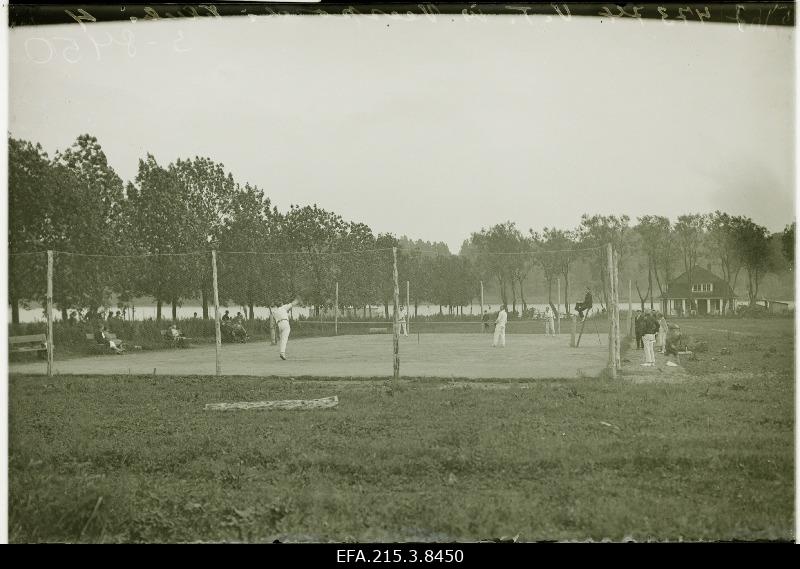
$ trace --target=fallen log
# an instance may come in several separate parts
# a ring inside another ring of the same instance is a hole
[[[324,398],[308,400],[290,400],[247,402],[221,403],[205,404],[205,410],[227,411],[228,410],[247,410],[251,409],[268,410],[284,410],[332,408],[338,406],[338,396],[334,396]]]

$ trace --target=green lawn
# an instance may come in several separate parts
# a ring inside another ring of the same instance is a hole
[[[452,383],[446,380],[403,380],[390,391],[383,381],[299,380],[232,377],[225,378],[108,376],[51,378],[15,375],[10,379],[9,538],[12,542],[65,541],[105,541],[286,540],[293,541],[468,540],[519,535],[520,540],[565,539],[794,539],[794,375],[779,368],[775,373],[714,372],[679,383],[633,384],[621,381],[591,379]],[[205,402],[314,398],[337,394],[341,402],[336,410],[205,412]]]

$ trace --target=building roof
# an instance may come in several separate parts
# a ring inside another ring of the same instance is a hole
[[[735,295],[728,284],[721,278],[717,276],[709,270],[696,265],[692,270],[692,284],[697,284],[712,283],[714,289],[710,292],[691,292],[688,280],[688,273],[684,272],[679,276],[674,279],[668,284],[666,293],[661,297],[664,299],[678,299],[689,298],[690,293],[692,298],[735,298]]]

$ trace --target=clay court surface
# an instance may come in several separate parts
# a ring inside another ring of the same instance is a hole
[[[538,334],[507,335],[506,348],[492,348],[490,334],[423,334],[401,337],[400,347],[401,377],[449,377],[479,379],[510,378],[562,378],[595,377],[601,374],[607,363],[607,336],[584,336],[580,348],[569,348],[569,334],[551,338]],[[307,376],[330,377],[392,377],[392,336],[388,334],[291,339],[287,351],[288,361],[279,360],[277,347],[263,341],[244,344],[224,344],[222,354],[222,375],[300,377]],[[213,344],[175,350],[132,352],[122,355],[107,355],[54,361],[55,374],[152,374],[155,370],[158,375],[213,375],[215,371],[215,350]],[[46,364],[40,361],[10,363],[10,373],[46,374]]]

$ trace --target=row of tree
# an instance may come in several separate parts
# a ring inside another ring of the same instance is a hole
[[[578,265],[589,271],[604,303],[607,295],[605,244],[614,243],[621,265],[648,276],[644,299],[654,297],[654,284],[662,294],[677,271],[691,272],[702,259],[714,259],[732,289],[744,270],[751,303],[757,298],[760,278],[775,265],[772,242],[780,237],[786,259],[793,263],[793,224],[782,236],[773,236],[749,219],[720,213],[680,216],[674,223],[661,216],[643,216],[633,226],[627,216],[584,215],[575,229],[546,228],[523,233],[511,221],[473,233],[456,256],[443,243],[415,241],[389,234],[377,234],[365,223],[348,221],[315,205],[292,207],[281,213],[259,187],[238,183],[222,164],[201,156],[162,165],[151,154],[140,160],[136,179],[126,183],[114,172],[96,138],[83,134],[66,150],[50,158],[37,143],[9,138],[9,291],[13,321],[18,322],[20,303],[41,302],[46,293],[45,256],[32,253],[55,249],[54,300],[65,320],[71,308],[94,312],[104,306],[141,297],[153,299],[160,320],[163,304],[171,304],[173,320],[182,301],[199,301],[206,319],[213,296],[211,250],[219,251],[217,262],[220,298],[247,307],[252,318],[254,306],[265,306],[297,295],[318,311],[333,304],[339,282],[338,305],[359,308],[382,302],[387,316],[393,294],[392,247],[397,247],[400,282],[411,281],[411,304],[434,303],[456,311],[478,297],[481,280],[494,281],[497,295],[514,310],[527,308],[526,282],[543,278],[552,305],[554,282],[563,283],[565,301]]]
[[[526,235],[510,222],[474,233],[462,246],[461,255],[472,259],[480,274],[491,274],[496,280],[503,302],[516,307],[518,299],[524,308],[526,303],[523,284],[527,276],[538,266],[547,285],[548,301],[552,304],[554,282],[564,283],[565,298],[569,298],[570,277],[578,260],[588,265],[593,280],[598,284],[602,302],[607,302],[608,287],[606,243],[612,243],[619,256],[621,266],[628,265],[628,273],[646,273],[646,285],[636,284],[641,303],[655,298],[654,282],[660,296],[667,294],[667,285],[679,274],[686,273],[689,282],[694,282],[693,273],[702,261],[720,268],[722,279],[735,291],[742,272],[746,277],[746,290],[751,306],[758,300],[760,283],[767,272],[794,268],[794,223],[778,234],[773,235],[749,218],[717,211],[710,214],[687,214],[679,216],[675,222],[663,216],[644,215],[633,226],[628,216],[583,215],[578,227],[570,230],[546,228],[541,232],[530,230]],[[728,309],[732,307],[734,298],[723,299]]]

